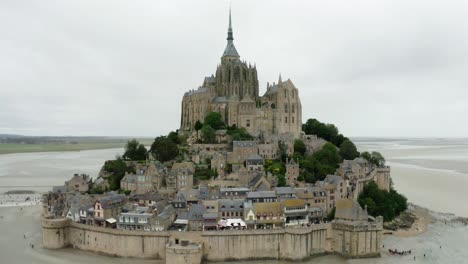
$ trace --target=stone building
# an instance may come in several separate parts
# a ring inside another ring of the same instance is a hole
[[[327,175],[323,181],[317,181],[317,185],[325,191],[326,191],[327,195],[327,211],[331,210],[335,206],[336,200],[341,199],[348,198],[347,186],[347,182],[340,176],[334,175]]]
[[[277,159],[278,157],[279,149],[278,144],[266,143],[262,144],[258,144],[258,153],[262,158],[270,160]]]
[[[376,257],[380,256],[382,236],[383,219],[381,216],[374,218],[369,217],[366,208],[362,209],[357,201],[350,199],[339,199],[336,203],[336,208],[335,219],[332,224],[332,247],[335,252],[345,257],[359,258],[368,257]]]
[[[252,154],[256,154],[258,153],[257,144],[255,141],[233,141],[233,150],[232,152],[228,154],[228,163],[233,164],[235,164],[244,163],[248,156]]]
[[[320,150],[327,142],[327,141],[314,135],[307,135],[302,132],[301,136],[301,140],[303,141],[306,148],[306,153],[308,154],[312,154]]]
[[[193,175],[195,171],[195,166],[193,162],[180,162],[178,163],[174,163],[172,167],[172,171],[168,175],[166,178],[166,183],[168,188],[175,188],[178,190],[182,188],[191,189],[193,186]]]
[[[295,186],[297,182],[297,178],[299,177],[299,164],[294,161],[294,159],[290,159],[292,160],[287,160],[286,165],[286,178],[288,185],[293,186]]]
[[[136,193],[137,194],[144,194],[144,193],[152,191],[154,187],[153,186],[152,177],[143,172],[139,172],[136,174],[132,174],[126,173],[122,179],[120,183],[120,188],[123,190],[128,190]]]
[[[223,153],[216,153],[213,156],[212,160],[211,158],[211,169],[213,169],[217,172],[218,176],[222,178],[225,176],[226,162],[227,162],[226,157]]]
[[[121,194],[111,194],[98,199],[94,204],[94,223],[100,225],[106,225],[106,220],[116,221],[117,216],[122,212],[122,208],[126,201],[126,196]]]
[[[288,199],[281,202],[283,209],[285,217],[285,225],[288,226],[307,224],[309,221],[308,215],[309,213],[307,204],[305,200],[299,199]]]
[[[301,133],[302,117],[302,108],[298,90],[290,80],[282,81],[281,74],[277,83],[267,84],[267,91],[263,96],[259,96],[259,86],[256,66],[251,65],[241,60],[239,54],[235,48],[230,13],[227,44],[221,58],[221,62],[217,67],[215,74],[205,78],[202,85],[197,89],[186,92],[182,100],[181,123],[180,131],[193,131],[196,121],[203,122],[205,117],[211,112],[219,112],[228,126],[244,127],[250,134],[256,136],[287,133],[299,138]]]
[[[66,192],[87,192],[89,189],[91,182],[91,178],[86,174],[74,174],[74,175],[70,180],[65,182],[65,186]]]
[[[251,154],[247,157],[246,162],[246,167],[248,171],[263,171],[264,163],[264,159],[260,156],[257,154]]]

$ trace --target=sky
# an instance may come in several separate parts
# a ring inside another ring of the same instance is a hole
[[[409,0],[245,1],[120,1],[116,0],[46,1],[1,0],[0,5],[0,114],[0,134],[102,136],[136,136],[155,137],[180,128],[181,101],[184,93],[201,85],[205,76],[214,74],[226,44],[229,8],[231,4],[235,45],[242,59],[257,65],[261,95],[265,92],[267,82],[277,82],[280,72],[284,81],[289,78],[299,90],[303,111],[303,122],[311,118],[336,125],[345,136],[353,137],[468,137],[468,9],[468,2],[453,0]]]

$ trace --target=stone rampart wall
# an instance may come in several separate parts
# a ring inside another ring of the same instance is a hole
[[[43,219],[43,246],[49,248],[72,247],[93,252],[122,257],[130,257],[156,259],[166,259],[166,245],[186,240],[192,242],[203,244],[203,258],[210,261],[261,259],[283,259],[300,260],[315,254],[329,251],[326,240],[331,228],[330,224],[315,225],[307,228],[295,228],[267,230],[242,230],[199,232],[180,232],[176,231],[160,232],[153,232],[111,229],[74,223],[68,220],[52,219]]]
[[[349,230],[345,228],[333,228],[330,223],[301,228],[293,228],[266,230],[237,230],[221,231],[187,232],[170,231],[164,232],[153,232],[111,229],[74,223],[66,219],[42,219],[43,230],[43,247],[54,249],[64,247],[72,247],[93,252],[122,257],[129,257],[155,259],[177,259],[179,256],[171,256],[182,250],[186,253],[184,259],[192,254],[198,255],[199,253],[177,248],[167,247],[167,245],[177,245],[183,241],[201,244],[200,253],[204,260],[213,261],[265,259],[301,260],[317,254],[330,253],[336,252],[349,257],[364,257],[376,251],[380,247],[381,232],[378,228],[361,232]],[[350,246],[351,243],[357,247]],[[170,257],[165,254],[172,254]]]

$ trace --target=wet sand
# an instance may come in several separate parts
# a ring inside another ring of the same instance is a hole
[[[58,250],[49,250],[42,248],[42,234],[40,226],[40,216],[41,206],[24,206],[20,207],[0,207],[0,254],[1,258],[0,263],[39,264],[72,264],[85,263],[102,264],[106,263],[125,264],[161,264],[164,262],[153,260],[147,260],[109,257],[69,248]],[[35,248],[30,248],[32,243]]]

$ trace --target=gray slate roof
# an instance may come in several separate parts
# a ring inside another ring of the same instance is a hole
[[[296,192],[294,188],[292,187],[276,187],[275,189],[278,194],[278,195],[285,194],[296,194]]]
[[[242,199],[220,199],[219,202],[219,211],[222,212],[243,212],[243,206],[244,200]],[[224,205],[224,209],[223,207]]]
[[[235,47],[233,42],[232,41],[228,41],[228,43],[223,53],[223,57],[226,56],[231,56],[240,57]]]
[[[198,204],[193,204],[190,208],[188,214],[188,220],[196,221],[197,220],[203,220],[203,216],[205,209],[206,208],[202,205]]]
[[[99,201],[101,204],[102,208],[106,209],[113,208],[121,206],[125,199],[126,198],[125,195],[121,194],[116,194],[114,195],[106,196],[99,199]]]
[[[264,198],[276,198],[276,193],[273,191],[256,191],[252,192],[249,192],[247,196],[247,199]]]
[[[233,141],[233,146],[236,147],[254,147],[256,146],[256,142],[254,141]]]

